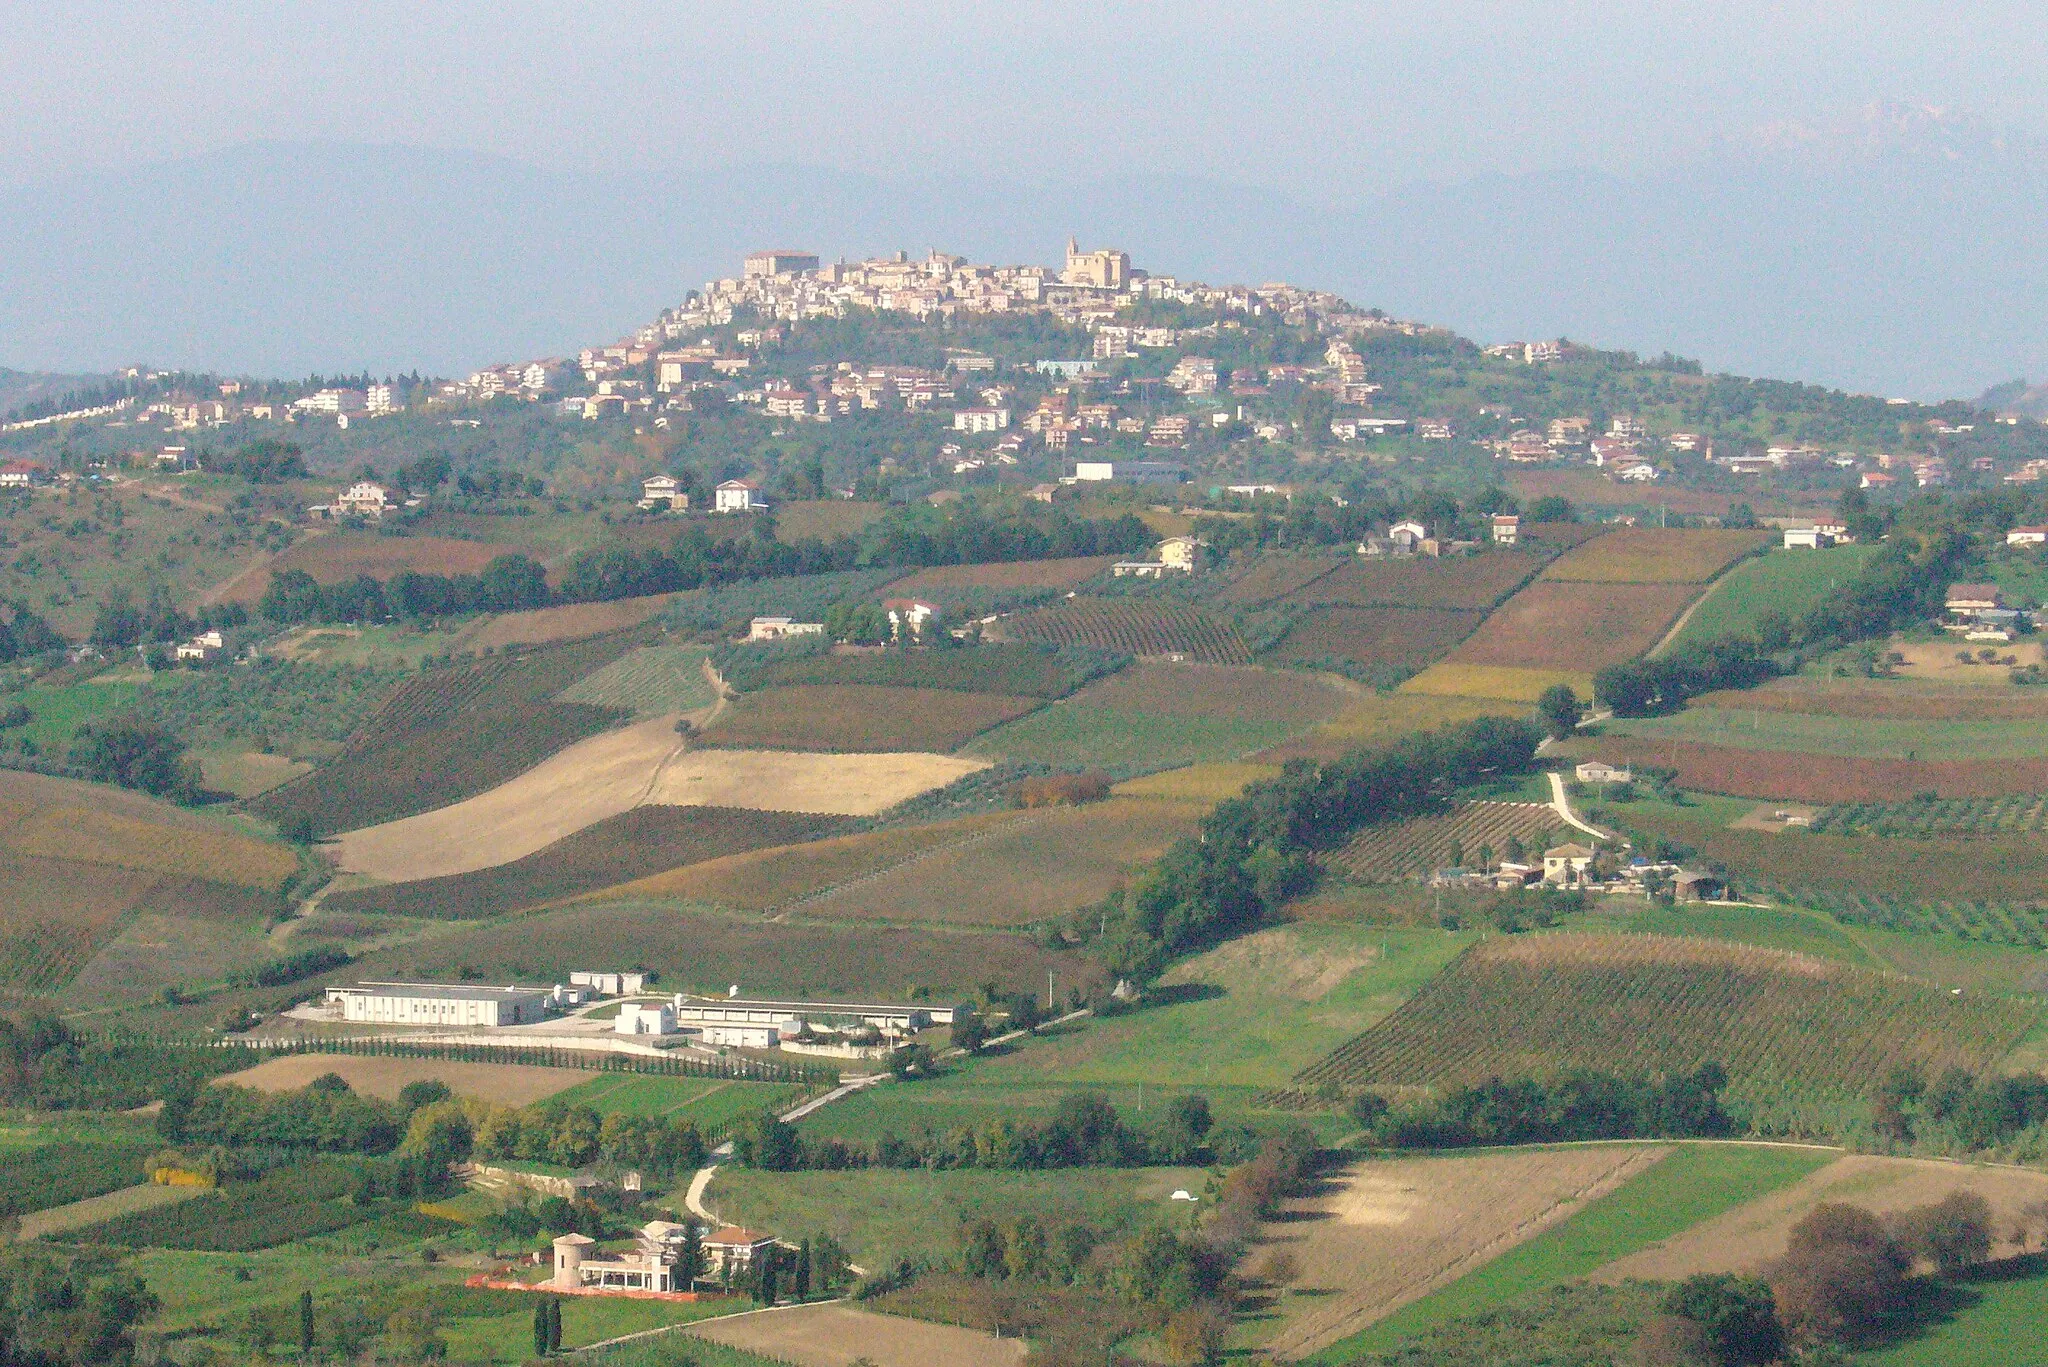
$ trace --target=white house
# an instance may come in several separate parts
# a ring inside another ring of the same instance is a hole
[[[1615,477],[1621,480],[1633,482],[1654,482],[1660,477],[1660,473],[1656,467],[1644,461],[1624,466],[1616,472]]]
[[[890,599],[883,603],[893,634],[900,640],[906,632],[913,636],[921,636],[926,623],[937,610],[934,604],[920,600],[910,599]]]
[[[825,626],[822,622],[811,623],[799,622],[785,616],[764,616],[751,619],[748,640],[753,641],[772,641],[800,635],[822,634]]]
[[[1834,537],[1824,528],[1817,526],[1787,527],[1783,529],[1783,544],[1786,549],[1802,548],[1819,549],[1830,547],[1834,544]]]
[[[1626,767],[1616,767],[1597,761],[1587,761],[1576,766],[1575,776],[1579,782],[1597,784],[1632,782],[1632,770]]]
[[[333,506],[337,513],[381,517],[393,504],[389,491],[382,486],[371,481],[363,480],[353,484],[335,498]]]
[[[637,506],[645,510],[663,506],[678,511],[688,510],[690,497],[683,490],[681,482],[674,477],[664,474],[650,477],[642,481],[643,494]]]
[[[1515,546],[1519,543],[1520,517],[1513,514],[1494,514],[1491,519],[1491,538],[1496,545]]]
[[[2005,543],[2009,546],[2036,545],[2048,543],[2048,526],[2022,526],[2013,528],[2007,534]]]
[[[673,1006],[667,1003],[655,1005],[644,1005],[629,1002],[621,1006],[615,1025],[616,1034],[633,1036],[664,1036],[676,1033],[677,1028]]]
[[[760,495],[759,485],[752,481],[735,479],[721,482],[714,491],[714,510],[719,513],[738,513],[754,511],[766,506]]]
[[[1576,844],[1565,844],[1546,850],[1543,855],[1544,869],[1543,882],[1567,886],[1585,882],[1596,851],[1588,847]]]
[[[1387,539],[1398,553],[1415,553],[1428,537],[1428,530],[1425,524],[1418,521],[1409,520],[1393,524],[1389,530]]]
[[[224,636],[217,630],[208,630],[176,646],[175,657],[179,661],[192,660],[208,662],[218,657],[225,648]]]

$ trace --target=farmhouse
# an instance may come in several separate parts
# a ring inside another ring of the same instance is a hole
[[[175,651],[175,658],[180,661],[192,660],[204,663],[216,659],[226,647],[222,633],[217,630],[209,630],[178,644]]]
[[[1565,844],[1545,850],[1543,882],[1567,887],[1588,881],[1590,867],[1596,852],[1588,847],[1576,844]]]
[[[2007,534],[2006,541],[2007,546],[2041,545],[2048,542],[2048,526],[2032,525],[2012,528]]]
[[[708,1276],[723,1279],[729,1270],[735,1275],[752,1265],[755,1259],[775,1242],[772,1236],[742,1227],[730,1226],[720,1229],[704,1239],[702,1246],[705,1259],[705,1269]]]
[[[1597,761],[1587,761],[1576,766],[1575,775],[1579,782],[1593,784],[1622,783],[1632,782],[1632,771],[1626,767],[1616,767]]]
[[[825,624],[798,622],[786,616],[764,616],[751,619],[748,640],[753,641],[772,641],[800,635],[823,634]]]
[[[1494,514],[1491,520],[1491,539],[1496,545],[1515,546],[1519,543],[1520,517],[1513,514]]]
[[[394,504],[389,493],[382,485],[365,480],[354,483],[334,498],[333,507],[338,514],[379,517]]]
[[[493,1027],[523,1024],[542,1020],[556,997],[548,988],[509,986],[503,987],[397,982],[363,982],[350,987],[330,987],[327,992],[327,1003],[340,1006],[343,1020],[362,1023]]]
[[[689,506],[689,496],[683,489],[681,482],[674,477],[665,474],[650,477],[642,481],[642,496],[637,506],[645,510],[664,506],[676,511],[686,511]]]
[[[1422,542],[1428,539],[1428,530],[1425,524],[1417,521],[1404,521],[1393,524],[1389,529],[1387,537],[1396,554],[1411,555],[1420,551]]]
[[[1953,584],[1948,591],[1945,603],[1946,611],[1955,617],[1978,621],[1986,620],[1987,615],[2002,614],[2005,610],[2001,592],[1995,584],[1983,583]]]
[[[1789,526],[1783,529],[1783,546],[1787,549],[1801,548],[1822,549],[1835,545],[1835,538],[1829,529],[1818,526]]]
[[[1207,543],[1191,536],[1179,536],[1166,539],[1156,548],[1154,560],[1118,562],[1111,568],[1115,577],[1163,578],[1168,571],[1190,575],[1197,573],[1203,564]]]
[[[900,640],[906,632],[913,636],[921,636],[926,622],[938,611],[934,604],[920,600],[910,599],[888,599],[882,605],[890,623],[892,634]]]
[[[1723,887],[1722,881],[1708,873],[1681,870],[1672,879],[1673,894],[1677,901],[1700,901],[1711,900]]]
[[[714,510],[719,513],[743,513],[761,509],[766,506],[760,495],[759,485],[752,481],[735,479],[722,482],[714,489]]]

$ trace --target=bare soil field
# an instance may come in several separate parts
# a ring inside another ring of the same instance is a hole
[[[467,919],[494,915],[609,887],[623,881],[753,849],[805,841],[832,828],[838,820],[827,816],[712,806],[644,805],[607,817],[535,853],[509,863],[465,873],[327,894],[321,904],[322,914],[367,913],[438,919]]]
[[[578,1069],[409,1058],[387,1058],[316,1054],[296,1054],[269,1059],[254,1067],[218,1078],[216,1082],[270,1092],[293,1091],[328,1073],[339,1075],[356,1092],[395,1101],[403,1087],[415,1081],[438,1080],[459,1096],[471,1096],[510,1106],[526,1106],[588,1081],[594,1075]]]
[[[1850,1203],[1884,1215],[1935,1202],[1959,1189],[1982,1195],[1993,1208],[1994,1258],[2025,1251],[2009,1241],[2016,1217],[2026,1206],[2048,1199],[2048,1173],[2007,1167],[1990,1167],[1936,1160],[1849,1154],[1792,1185],[1748,1203],[1604,1267],[1594,1274],[1597,1281],[1616,1282],[1629,1278],[1676,1280],[1704,1272],[1751,1273],[1783,1254],[1791,1226],[1822,1203]]]
[[[1943,798],[1991,797],[2048,791],[2048,757],[1944,761],[1916,761],[1746,749],[1676,740],[1611,736],[1574,739],[1563,748],[1575,757],[1673,767],[1679,786],[1698,791],[1762,799],[1782,799],[1820,804],[1902,801],[1919,792],[1933,792]]]
[[[865,920],[904,923],[935,921],[967,925],[1016,926],[1059,916],[1098,901],[1122,883],[1132,868],[1158,857],[1175,839],[1195,833],[1208,804],[1138,799],[1115,799],[1087,806],[1040,809],[971,838],[952,842],[874,875],[807,897],[791,908],[806,918]]]
[[[613,886],[580,900],[678,898],[761,911],[774,910],[825,891],[879,875],[902,864],[965,841],[974,841],[1030,821],[1031,813],[1000,811],[910,827],[848,835],[722,857]]]
[[[1706,583],[1739,559],[1770,543],[1777,534],[1768,530],[1680,530],[1637,527],[1616,529],[1578,546],[1554,562],[1542,575],[1547,580],[1617,584]]]
[[[670,595],[660,594],[604,602],[577,604],[496,615],[463,632],[457,639],[456,650],[474,653],[517,645],[535,645],[571,641],[636,626],[659,613],[670,602]]]
[[[1359,1331],[1544,1231],[1665,1157],[1668,1148],[1615,1145],[1576,1149],[1529,1149],[1466,1157],[1436,1157],[1355,1164],[1330,1177],[1319,1195],[1288,1202],[1282,1219],[1265,1227],[1264,1244],[1291,1252],[1304,1271],[1300,1284],[1321,1294],[1288,1296],[1266,1350],[1282,1359],[1305,1356]]]
[[[334,845],[338,867],[393,882],[447,876],[500,865],[531,855],[597,822],[640,805],[713,806],[867,815],[986,766],[984,762],[929,754],[839,755],[690,749],[667,716],[582,741],[505,784],[451,806],[344,834]]]
[[[1093,556],[924,568],[884,586],[883,593],[889,597],[917,597],[944,603],[949,593],[965,589],[999,590],[1045,588],[1066,590],[1104,571],[1120,556]]]
[[[1447,657],[1450,664],[1585,671],[1636,658],[1655,645],[1675,619],[1701,590],[1695,583],[1565,582],[1544,578],[1517,593]],[[1600,545],[1596,540],[1573,555]]]
[[[766,1310],[694,1326],[686,1333],[804,1367],[846,1367],[860,1359],[882,1367],[1019,1367],[1027,1353],[1023,1339],[999,1338],[980,1331],[881,1314],[834,1303]]]
[[[949,690],[852,684],[779,686],[739,697],[706,734],[720,745],[781,750],[949,752],[996,725],[1028,713],[1042,704],[1039,698]]]
[[[426,536],[383,536],[370,532],[342,531],[304,540],[269,561],[260,571],[238,577],[222,595],[222,600],[254,605],[267,588],[273,573],[290,569],[304,570],[321,584],[334,584],[365,574],[383,581],[402,571],[448,575],[480,573],[494,557],[521,549],[512,545]]]

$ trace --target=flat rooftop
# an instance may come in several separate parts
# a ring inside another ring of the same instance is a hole
[[[497,1000],[544,995],[551,990],[546,987],[508,985],[503,987],[465,984],[388,982],[361,982],[349,987],[332,988],[328,990],[368,996],[393,997],[429,997],[456,1000]]]

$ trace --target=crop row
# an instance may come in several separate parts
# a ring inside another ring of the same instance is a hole
[[[2048,794],[2015,794],[1990,798],[1928,799],[1894,803],[1850,803],[1827,807],[1815,815],[1810,828],[1817,833],[1848,835],[1912,836],[1963,835],[2038,831],[2048,827]]]
[[[1458,1085],[1577,1067],[1634,1075],[1690,1069],[1713,1060],[1729,1071],[1731,1098],[1751,1105],[1862,1095],[1894,1066],[1912,1061],[1931,1073],[1952,1065],[1982,1070],[2000,1058],[2032,1022],[2033,1006],[1988,998],[1954,997],[1931,985],[1748,947],[1654,937],[1555,936],[1482,942],[1391,1016],[1296,1076],[1297,1086],[1335,1087]]]
[[[1141,656],[1181,655],[1201,663],[1240,664],[1250,662],[1250,650],[1233,627],[1190,605],[1159,602],[1075,599],[1056,607],[1020,617],[1013,629],[1026,639],[1091,646]]]
[[[1815,907],[1844,922],[1901,932],[1944,935],[1960,939],[2037,949],[2048,948],[2048,911],[2038,904],[1986,902],[1932,902],[1890,896],[1848,893],[1837,890],[1784,887],[1763,882],[1757,889],[1777,900]]]
[[[1542,848],[1558,824],[1557,814],[1546,805],[1521,803],[1481,802],[1463,804],[1450,812],[1367,829],[1341,849],[1328,856],[1327,862],[1361,881],[1384,882],[1422,874],[1478,856],[1487,849],[1495,859],[1504,858],[1508,839],[1518,839],[1529,847]]]

